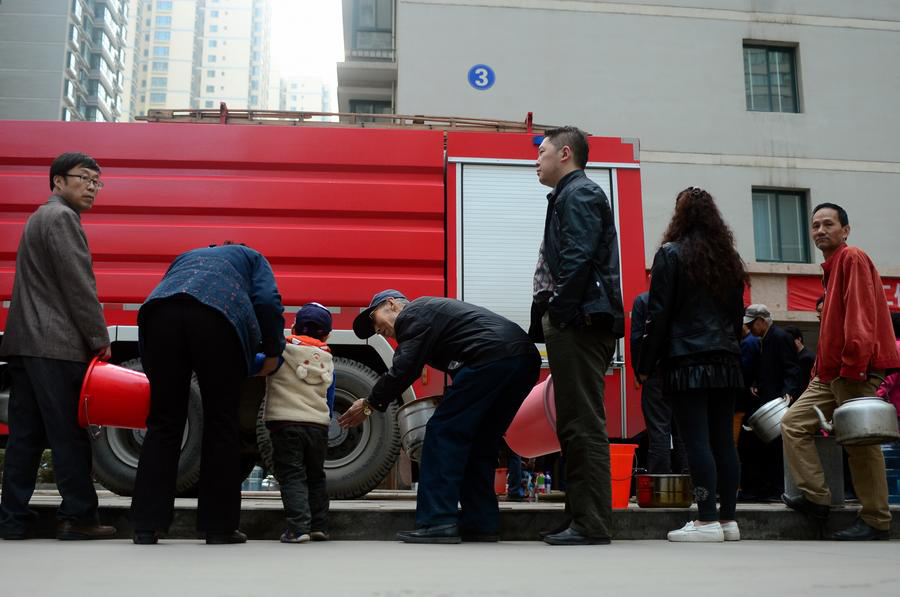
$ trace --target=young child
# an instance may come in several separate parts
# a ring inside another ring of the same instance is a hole
[[[284,363],[276,372],[267,377],[264,418],[272,437],[274,473],[280,485],[287,525],[280,541],[286,543],[303,543],[311,540],[323,541],[328,539],[327,520],[329,505],[324,468],[330,419],[334,396],[334,370],[333,359],[326,341],[332,329],[331,313],[319,303],[309,303],[299,310],[283,353]]]

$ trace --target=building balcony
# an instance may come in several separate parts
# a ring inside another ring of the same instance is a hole
[[[392,48],[388,49],[351,49],[348,57],[352,60],[381,60],[393,62],[396,60],[395,53],[395,49]]]

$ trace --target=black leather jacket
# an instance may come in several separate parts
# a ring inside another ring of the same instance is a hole
[[[740,356],[739,341],[744,310],[743,301],[743,288],[739,286],[735,288],[731,299],[725,304],[718,302],[701,286],[688,279],[680,259],[680,247],[678,243],[667,243],[657,251],[651,271],[652,276],[644,338],[641,347],[637,368],[638,373],[651,375],[661,361],[700,353],[727,352]]]
[[[562,329],[568,326],[598,325],[607,329],[617,338],[624,337],[624,310],[621,296],[618,245],[617,236],[608,199],[602,189],[585,175],[584,170],[576,170],[562,178],[553,192],[549,193],[544,235],[544,256],[555,284],[554,294],[547,303],[533,303],[529,333],[536,342],[544,342],[541,320],[544,312],[549,312],[551,324]]]

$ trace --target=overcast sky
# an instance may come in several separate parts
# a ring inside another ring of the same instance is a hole
[[[336,70],[335,63],[343,60],[343,37],[341,0],[271,0],[272,10],[272,34],[271,57],[273,71],[279,76],[321,76],[336,89]]]

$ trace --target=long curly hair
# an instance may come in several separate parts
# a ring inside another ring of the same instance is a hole
[[[735,248],[733,233],[723,219],[712,196],[705,190],[695,187],[689,187],[677,194],[674,214],[660,243],[677,242],[681,247],[680,256],[688,279],[704,287],[715,298],[726,302],[732,296],[736,287],[749,285],[749,278],[742,259]]]

